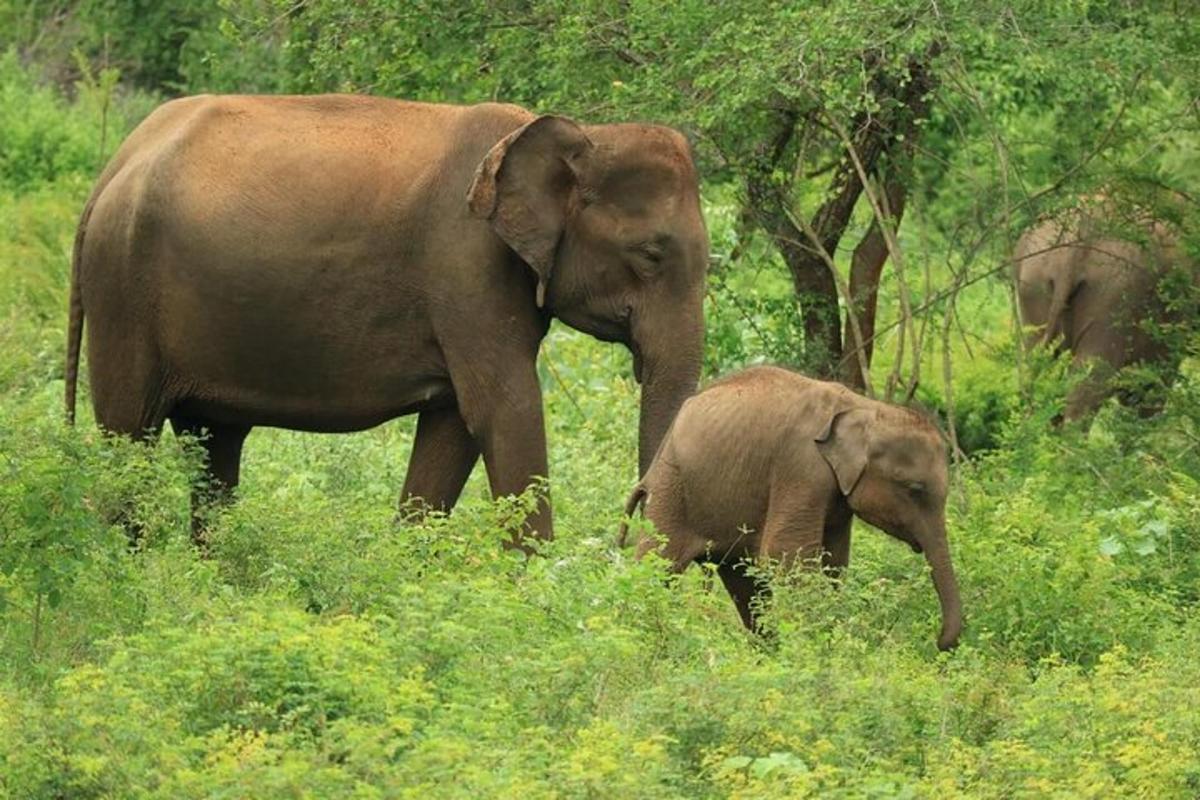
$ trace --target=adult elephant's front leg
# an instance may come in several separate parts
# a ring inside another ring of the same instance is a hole
[[[548,477],[548,468],[542,398],[535,371],[531,364],[529,369],[507,379],[499,390],[475,396],[476,405],[466,404],[461,411],[469,427],[474,431],[483,455],[493,497],[521,494],[538,480]],[[523,543],[526,533],[543,540],[552,538],[552,520],[548,496],[543,495],[525,522],[524,530],[516,534],[512,544],[519,549],[530,551]]]
[[[422,411],[419,416],[415,439],[400,500],[401,513],[410,512],[421,513],[430,510],[447,511],[455,505],[480,453],[479,445],[468,429],[457,408]]]

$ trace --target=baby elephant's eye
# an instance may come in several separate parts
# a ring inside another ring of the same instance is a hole
[[[920,494],[924,492],[926,487],[924,483],[917,481],[911,481],[906,483],[906,486],[909,491],[914,494]]]

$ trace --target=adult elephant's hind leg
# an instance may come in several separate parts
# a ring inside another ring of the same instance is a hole
[[[753,632],[760,632],[759,617],[763,602],[769,598],[770,590],[764,579],[749,575],[747,571],[748,564],[744,561],[735,562],[722,562],[717,565],[717,571],[725,587],[735,604],[745,627]]]
[[[90,379],[94,412],[97,424],[107,433],[128,436],[136,441],[156,441],[166,416],[167,400],[163,395],[161,380],[154,369],[138,369],[139,365],[148,360],[142,353],[125,350],[110,354],[103,349],[106,342],[89,342],[89,351],[95,354],[90,370]]]
[[[429,510],[448,511],[456,503],[480,453],[479,447],[456,408],[420,412],[415,439],[400,499],[401,516],[411,512],[419,515]]]
[[[201,550],[206,546],[202,510],[206,501],[211,500],[222,504],[230,501],[240,479],[240,459],[244,442],[251,426],[222,424],[180,415],[171,415],[171,424],[177,435],[185,434],[197,437],[205,453],[205,482],[193,488],[192,499],[192,540]]]
[[[158,438],[165,418],[164,402],[160,391],[161,381],[147,371],[135,371],[134,366],[144,362],[133,353],[118,351],[114,357],[109,355],[111,349],[103,346],[109,343],[91,341],[88,350],[95,355],[90,370],[92,401],[97,425],[107,434],[126,437],[151,447]],[[121,526],[126,532],[132,549],[137,547],[144,533],[142,525],[133,517],[131,504],[124,502],[111,521]],[[110,369],[110,365],[119,365],[122,369]]]

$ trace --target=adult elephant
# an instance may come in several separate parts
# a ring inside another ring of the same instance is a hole
[[[1185,268],[1176,236],[1163,223],[1140,221],[1141,243],[1109,232],[1105,215],[1077,212],[1063,219],[1041,221],[1023,234],[1015,247],[1014,264],[1022,323],[1037,327],[1029,342],[1071,351],[1075,365],[1091,367],[1091,374],[1077,385],[1067,400],[1064,418],[1072,420],[1089,416],[1114,389],[1112,379],[1121,368],[1140,363],[1154,367],[1168,381],[1178,368],[1179,357],[1153,329],[1156,324],[1175,321],[1178,315],[1169,310],[1159,288],[1172,269]],[[1120,401],[1137,407],[1145,415],[1161,409],[1161,392],[1120,392]],[[1190,286],[1190,277],[1181,285]]]
[[[452,507],[480,453],[494,496],[522,492],[548,469],[536,355],[552,317],[600,339],[628,345],[642,388],[638,462],[643,473],[681,403],[696,387],[702,355],[702,304],[708,249],[696,173],[685,138],[670,128],[639,124],[587,125],[506,105],[449,106],[358,96],[299,97],[199,96],[166,102],[131,134],[103,172],[84,210],[75,242],[68,340],[66,406],[72,420],[83,322],[87,319],[90,382],[96,419],[107,432],[154,437],[168,418],[177,432],[203,433],[210,478],[219,489],[237,486],[242,443],[254,425],[334,433],[365,429],[400,415],[420,413],[402,499]],[[540,538],[552,535],[551,511],[544,503],[527,523]]]

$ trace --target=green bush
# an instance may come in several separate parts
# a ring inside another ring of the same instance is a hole
[[[32,73],[21,66],[15,50],[0,54],[0,189],[25,190],[70,174],[96,175],[128,126],[123,106],[114,101],[116,72],[109,72],[98,78],[90,76],[80,87],[80,98],[73,104],[69,103],[52,87],[40,86]]]
[[[417,796],[614,796],[680,797],[911,796],[1189,796],[1198,788],[1195,651],[1200,518],[1194,492],[1195,456],[1180,451],[1188,418],[1172,415],[1145,426],[1109,408],[1090,431],[1047,432],[1044,419],[1014,417],[994,453],[958,473],[949,523],[968,619],[962,648],[949,656],[935,653],[938,608],[922,559],[864,525],[856,532],[854,564],[839,589],[814,574],[779,580],[770,617],[777,641],[766,649],[747,640],[721,587],[697,568],[669,588],[655,559],[636,564],[610,548],[623,479],[608,450],[609,425],[627,425],[637,410],[626,378],[608,378],[608,389],[629,400],[606,404],[581,388],[616,372],[597,342],[556,330],[547,353],[571,369],[547,385],[561,536],[531,562],[501,549],[525,502],[491,504],[477,474],[455,514],[397,528],[392,508],[412,425],[395,423],[360,435],[327,437],[261,430],[251,437],[240,503],[211,515],[213,559],[201,562],[188,545],[187,496],[195,460],[168,438],[153,450],[60,429],[38,393],[8,397],[5,492],[5,553],[24,553],[6,573],[0,717],[0,786],[12,796]],[[52,564],[61,597],[43,609],[44,645],[32,648],[28,621],[40,564]],[[106,516],[130,504],[147,529],[147,549],[134,557]],[[1185,382],[1171,408],[1181,408],[1195,391]]]

